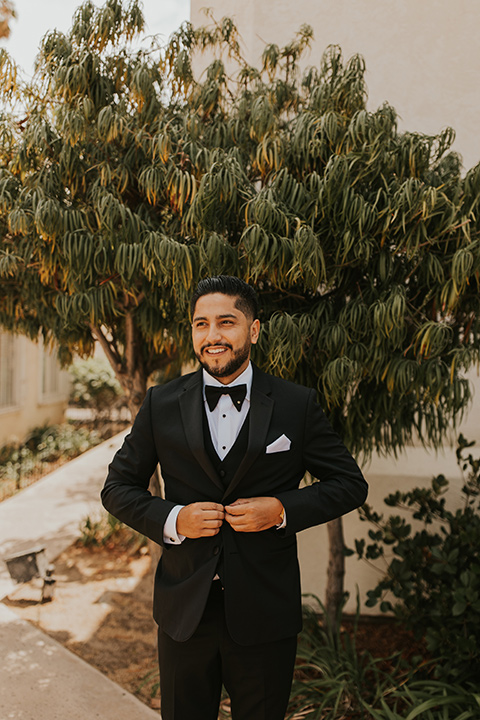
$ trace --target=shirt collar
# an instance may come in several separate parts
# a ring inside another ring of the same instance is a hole
[[[250,361],[247,367],[233,382],[226,385],[222,383],[217,379],[212,376],[203,368],[203,388],[206,384],[218,387],[233,387],[240,384],[246,384],[246,400],[250,401],[250,397],[253,375],[253,369]],[[203,390],[203,394],[205,398],[205,391]]]

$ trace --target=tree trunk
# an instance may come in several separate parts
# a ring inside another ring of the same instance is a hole
[[[344,544],[343,525],[341,517],[331,521],[327,524],[327,528],[329,540],[329,559],[327,573],[327,580],[325,604],[326,612],[327,616],[332,623],[335,623],[344,598],[344,583],[345,567]]]
[[[146,393],[147,385],[147,377],[143,378],[133,378],[132,387],[135,388],[127,400],[132,419],[133,421],[140,408]],[[161,548],[155,541],[148,539],[148,545],[151,562],[152,578],[154,575],[161,556]],[[150,493],[155,496],[163,497],[160,469],[158,464],[150,480],[149,487]]]
[[[142,341],[134,322],[133,315],[129,312],[126,316],[125,329],[125,341],[123,362],[118,352],[116,345],[103,333],[101,328],[92,327],[93,334],[99,341],[106,355],[125,394],[132,421],[134,420],[142,404],[146,394],[148,377],[143,358]],[[163,497],[162,487],[159,467],[158,466],[150,479],[149,490],[153,496]],[[149,539],[149,547],[152,564],[152,568],[155,569],[161,554],[161,547]]]
[[[133,422],[142,404],[146,394],[147,386],[147,378],[145,373],[136,372],[133,376],[128,378],[126,385],[128,389],[127,393],[127,402],[131,417]],[[160,473],[158,467],[150,481],[149,489],[152,494],[156,496],[162,497]]]
[[[128,391],[127,401],[131,416],[133,422],[142,404],[146,394],[147,386],[147,378],[145,373],[138,372],[128,379]],[[155,496],[163,497],[160,469],[157,464],[156,470],[150,479],[149,488],[150,493]],[[152,540],[148,539],[148,544],[151,561],[151,567],[154,574],[161,555],[161,547]]]
[[[122,377],[122,387],[125,393],[128,407],[130,412],[132,421],[134,420],[142,404],[146,394],[147,386],[147,378],[145,373],[141,371],[136,371],[133,375]]]

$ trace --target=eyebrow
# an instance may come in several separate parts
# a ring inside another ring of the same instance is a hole
[[[215,316],[215,319],[221,319],[230,318],[237,319],[238,317],[236,314],[232,313],[226,313],[219,315]],[[198,316],[194,317],[192,322],[194,322],[202,320],[208,320],[208,318],[204,316]]]

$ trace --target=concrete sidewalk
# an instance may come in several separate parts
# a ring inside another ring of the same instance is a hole
[[[83,720],[87,717],[106,720],[159,720],[159,714],[150,709],[115,683],[30,624],[20,619],[8,608],[0,602],[0,720]],[[44,547],[48,560],[52,561],[79,536],[81,521],[88,515],[96,516],[100,510],[99,494],[107,472],[107,466],[126,433],[121,433],[65,465],[31,486],[0,504],[0,600],[10,593],[17,586],[11,579],[3,558],[39,546]]]

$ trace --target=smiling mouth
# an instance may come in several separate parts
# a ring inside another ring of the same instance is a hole
[[[216,346],[212,347],[207,347],[202,350],[203,354],[206,354],[210,356],[215,356],[220,355],[224,353],[229,349],[231,349],[227,346]]]

